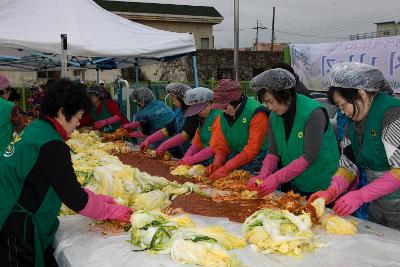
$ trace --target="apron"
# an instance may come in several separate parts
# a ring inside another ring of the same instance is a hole
[[[400,199],[398,196],[400,192],[398,191],[391,194],[375,200],[368,203],[368,219],[373,222],[387,226],[393,228],[400,230]],[[365,170],[366,174],[368,183],[370,183],[374,180],[383,175],[386,171],[376,171],[368,169]]]

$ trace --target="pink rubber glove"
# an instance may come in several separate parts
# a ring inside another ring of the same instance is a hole
[[[119,116],[117,115],[115,115],[109,118],[98,121],[93,124],[93,129],[98,130],[108,125],[110,125],[119,122],[121,120]]]
[[[337,200],[333,208],[334,212],[340,216],[345,216],[349,215],[353,213],[363,204],[374,200],[392,193],[400,188],[400,180],[393,175],[390,171],[388,171],[378,178],[367,185],[358,190],[350,192],[346,194]]]
[[[302,156],[297,159],[293,161],[285,167],[277,171],[271,175],[264,179],[263,183],[259,186],[258,191],[259,196],[265,196],[275,191],[278,186],[291,180],[306,170],[309,166],[307,160]]]
[[[205,174],[206,176],[210,176],[213,173],[218,169],[224,165],[225,160],[227,156],[228,155],[216,154],[214,159],[213,163],[208,166],[207,166]]]
[[[141,139],[146,137],[146,135],[145,135],[140,131],[136,131],[134,132],[130,132],[129,131],[128,136],[132,138],[137,138]]]
[[[186,156],[179,161],[183,164],[190,165],[192,165],[197,164],[209,159],[214,156],[214,153],[210,146],[206,148],[202,149],[201,151],[197,153],[192,156]]]
[[[97,195],[97,199],[98,198],[102,201],[112,204],[116,203],[115,202],[113,198],[113,197],[106,195],[100,194],[96,194],[90,190],[86,188],[83,188],[84,190],[88,195],[90,194],[94,195],[93,194]]]
[[[122,125],[122,128],[127,129],[134,129],[140,127],[140,122],[138,121],[135,121],[128,123],[124,125]]]
[[[147,149],[149,145],[156,142],[161,140],[165,137],[162,131],[163,130],[159,130],[154,133],[146,138],[141,144],[140,149],[142,151]]]
[[[248,183],[248,190],[253,191],[257,190],[258,185],[257,187],[256,181],[259,180],[263,180],[267,177],[271,175],[278,167],[279,159],[280,161],[279,157],[273,154],[267,154],[267,155],[263,161],[263,164],[261,169],[258,175],[251,178]]]
[[[97,220],[105,220],[107,219],[128,222],[130,221],[130,217],[132,213],[131,209],[125,206],[114,203],[110,203],[110,200],[101,195],[100,196],[92,192],[88,194],[88,201],[84,209],[79,212],[81,215]]]
[[[186,142],[180,133],[174,136],[175,137],[170,138],[162,143],[156,150],[156,154],[159,156],[163,155],[167,150],[172,148],[177,147],[182,144]]]
[[[201,148],[200,148],[195,144],[193,142],[185,154],[183,158],[189,157],[192,156],[197,153],[201,151]]]
[[[323,190],[319,191],[315,193],[310,196],[307,202],[307,204],[311,204],[314,200],[318,198],[322,198],[325,199],[325,204],[329,204],[332,202],[349,188],[350,184],[349,183],[344,177],[339,175],[335,175],[332,180],[329,187],[325,191]]]
[[[216,180],[224,177],[228,175],[230,171],[229,169],[224,166],[222,167],[221,167],[211,174],[209,178],[212,180]]]

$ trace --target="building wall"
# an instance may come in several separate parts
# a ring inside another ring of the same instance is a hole
[[[206,80],[213,78],[218,80],[221,79],[234,77],[233,65],[234,51],[232,50],[197,50],[199,75],[199,79]],[[283,52],[279,51],[274,52],[266,51],[239,51],[239,80],[250,80],[251,78],[268,69],[275,63],[283,61]],[[192,67],[191,60],[188,60],[188,69],[192,74]]]
[[[233,67],[233,50],[197,50],[198,75],[200,80],[207,80],[214,79],[218,80],[226,78],[234,78]],[[250,80],[251,78],[268,69],[275,63],[283,61],[283,52],[278,51],[274,52],[266,51],[239,51],[239,65],[240,80]],[[154,81],[193,81],[193,66],[191,56],[187,56],[180,59],[165,63],[160,64],[157,66],[152,66],[152,74],[157,73],[158,74],[151,77],[146,74],[146,77]]]
[[[197,49],[201,49],[201,38],[209,38],[209,49],[214,49],[213,24],[201,23],[182,22],[164,21],[158,21],[138,20],[134,21],[157,29],[183,33],[187,32],[191,32],[194,34],[196,46]]]
[[[399,32],[400,30],[400,23],[387,23],[383,24],[377,24],[377,32],[384,31],[396,30],[396,28]]]

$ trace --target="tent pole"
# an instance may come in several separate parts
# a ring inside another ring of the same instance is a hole
[[[61,34],[61,57],[60,61],[61,65],[61,78],[67,78],[67,34]]]
[[[135,70],[135,74],[136,88],[139,88],[139,75],[140,67],[137,59],[135,59],[135,64],[134,62]]]
[[[96,84],[99,85],[99,79],[100,81],[99,74],[99,68],[96,68]]]
[[[197,59],[195,53],[192,53],[192,57],[193,67],[194,72],[193,74],[195,83],[195,87],[199,87],[198,71],[197,64]]]

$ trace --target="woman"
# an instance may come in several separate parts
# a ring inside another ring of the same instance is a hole
[[[6,148],[10,142],[13,136],[14,129],[16,125],[19,120],[18,117],[19,117],[18,106],[8,100],[11,93],[11,89],[9,80],[5,76],[0,74],[0,153],[3,153]]]
[[[92,125],[94,130],[101,130],[108,133],[113,132],[121,126],[126,124],[129,122],[121,112],[118,103],[111,99],[104,99],[102,91],[98,86],[92,86],[87,89],[87,93],[91,100],[92,104],[94,108],[81,119],[80,126],[81,127]]]
[[[328,189],[314,194],[310,197],[309,202],[319,197],[324,198],[327,204],[331,203],[347,190],[359,173],[359,168],[364,168],[367,178],[368,184],[357,190],[349,192],[337,200],[333,209],[340,216],[350,215],[365,203],[369,203],[368,214],[369,220],[387,226],[400,229],[399,215],[400,211],[400,101],[388,95],[384,92],[388,84],[381,71],[372,66],[359,63],[344,62],[336,64],[332,69],[330,86],[328,94],[330,101],[339,107],[346,116],[350,119],[342,143],[342,155],[339,162],[337,171],[334,176]]]
[[[42,113],[40,118],[31,123],[21,134],[16,136],[5,152],[0,154],[0,178],[2,182],[0,186],[0,266],[7,266],[12,264],[16,266],[44,266],[43,253],[51,243],[58,226],[57,216],[61,206],[62,202],[71,209],[87,217],[98,220],[110,219],[115,220],[128,221],[132,211],[127,207],[116,204],[111,197],[96,194],[87,189],[83,189],[77,180],[72,165],[69,147],[64,142],[76,128],[84,112],[90,110],[90,101],[80,83],[76,83],[63,79],[52,83],[45,96],[41,108]]]
[[[269,124],[269,142],[268,153],[264,160],[259,175],[251,178],[248,184],[249,190],[257,190],[260,196],[264,196],[273,192],[282,184],[290,182],[293,190],[303,195],[308,196],[317,191],[328,187],[330,178],[336,169],[336,165],[339,155],[336,139],[326,111],[318,102],[295,92],[296,81],[293,75],[286,70],[277,68],[266,71],[253,78],[250,83],[251,88],[257,91],[258,96],[264,100],[271,112]],[[277,171],[280,160],[284,168]]]
[[[186,92],[192,88],[182,83],[172,83],[167,85],[166,89],[168,94],[172,96],[174,106],[176,107],[175,114],[175,119],[168,124],[167,126],[151,135],[144,140],[141,145],[141,150],[147,149],[150,144],[160,141],[166,138],[169,138],[156,148],[157,155],[160,156],[164,154],[168,149],[174,157],[181,158],[186,152],[190,145],[190,142],[194,136],[199,123],[198,115],[194,115],[189,117],[183,117],[188,107],[183,100]]]
[[[210,145],[215,155],[213,163],[207,167],[206,174],[209,178],[213,180],[221,178],[227,175],[232,171],[240,168],[252,172],[258,172],[261,166],[261,161],[265,156],[267,148],[267,136],[268,110],[255,100],[241,94],[239,83],[229,79],[225,79],[219,81],[214,91],[212,109],[219,109],[223,112],[216,120],[215,127],[211,138]]]
[[[163,128],[169,123],[174,120],[175,116],[174,112],[163,102],[155,99],[154,95],[150,89],[143,87],[141,87],[134,90],[132,94],[132,100],[136,102],[139,108],[136,117],[136,121],[123,125],[122,128],[133,130],[137,129],[137,131],[131,131],[129,134],[130,137],[135,138],[143,138],[146,136],[150,135]]]
[[[209,145],[212,133],[212,130],[217,118],[221,112],[215,109],[211,109],[213,93],[209,88],[198,87],[187,91],[184,98],[184,101],[189,107],[185,113],[185,117],[194,116],[192,115],[198,114],[200,118],[200,122],[193,139],[192,144],[180,162],[180,163],[190,165],[201,163],[209,163],[207,161],[211,159],[215,154]]]

